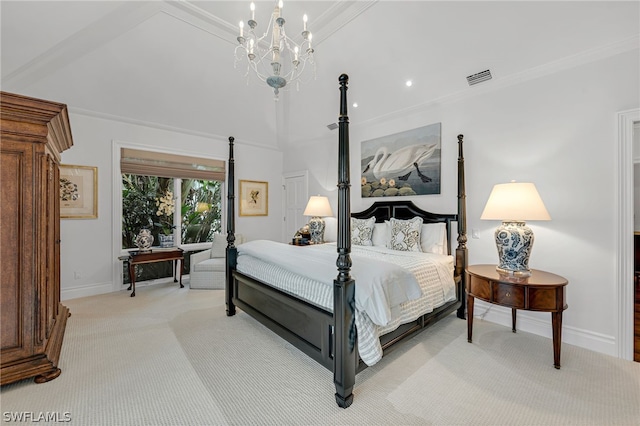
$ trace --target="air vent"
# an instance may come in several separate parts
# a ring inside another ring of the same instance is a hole
[[[332,123],[328,125],[327,124],[327,128],[330,130],[334,130],[338,128],[338,124],[336,123]]]
[[[468,84],[471,86],[491,79],[492,78],[490,70],[487,70],[471,75],[467,77]]]

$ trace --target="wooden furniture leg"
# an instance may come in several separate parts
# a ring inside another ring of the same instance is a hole
[[[468,336],[468,342],[471,343],[472,341],[473,322],[474,308],[474,296],[468,294],[467,299],[467,314]]]
[[[516,333],[516,315],[517,309],[513,308],[512,309],[512,332],[515,333]]]
[[[562,311],[557,312],[551,312],[552,318],[553,347],[554,357],[554,366],[556,369],[560,369],[561,343],[562,321]]]
[[[129,289],[132,289],[132,293],[131,293],[130,297],[135,297],[135,266],[136,265],[131,262],[129,264],[129,271],[130,285]]]

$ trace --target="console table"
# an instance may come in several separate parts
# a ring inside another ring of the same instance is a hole
[[[554,368],[560,369],[560,362],[562,321],[562,312],[568,307],[565,301],[565,289],[568,282],[565,278],[551,273],[538,270],[531,270],[532,274],[528,277],[516,277],[499,274],[496,270],[496,265],[473,265],[467,267],[467,300],[468,342],[472,342],[474,297],[490,303],[512,308],[512,331],[516,333],[516,313],[517,309],[533,311],[551,312],[553,336]]]
[[[182,283],[182,271],[184,263],[184,256],[182,248],[173,247],[171,248],[153,248],[147,251],[131,251],[127,259],[129,264],[129,273],[130,285],[128,290],[132,290],[131,297],[135,297],[135,266],[139,264],[167,261],[174,260],[174,282],[178,282],[177,275],[177,264],[179,260],[181,262],[180,269],[180,288],[184,287]]]

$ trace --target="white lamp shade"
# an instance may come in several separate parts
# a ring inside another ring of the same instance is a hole
[[[550,216],[534,184],[530,183],[510,182],[512,183],[498,184],[494,186],[481,216],[483,220],[521,221],[538,220],[551,220]]]
[[[333,213],[327,197],[321,196],[311,196],[309,201],[303,214],[304,216],[323,217],[333,216]]]

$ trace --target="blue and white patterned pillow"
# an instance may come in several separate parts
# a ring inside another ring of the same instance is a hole
[[[353,245],[373,246],[372,238],[375,221],[375,216],[367,219],[363,219],[351,218],[351,241]]]
[[[401,251],[410,251],[421,252],[420,239],[421,241],[421,231],[423,220],[421,217],[414,217],[413,219],[407,220],[402,220],[394,218],[391,218],[389,222],[389,240],[387,246],[389,249]]]

